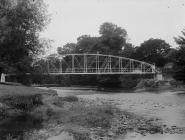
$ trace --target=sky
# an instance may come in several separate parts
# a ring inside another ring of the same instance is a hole
[[[105,22],[110,22],[115,24],[123,28],[128,32],[129,42],[136,46],[140,45],[142,43],[150,38],[158,38],[163,39],[173,47],[177,46],[175,43],[173,38],[181,35],[181,31],[185,28],[185,0],[44,0],[48,5],[48,10],[51,15],[51,23],[47,27],[45,31],[41,33],[42,37],[51,39],[54,41],[53,46],[50,50],[50,52],[55,52],[57,47],[62,46],[68,43],[76,42],[77,37],[84,35],[99,36],[99,27]]]

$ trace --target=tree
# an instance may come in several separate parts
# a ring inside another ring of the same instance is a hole
[[[127,34],[126,30],[114,24],[108,22],[104,22],[100,27],[99,32],[101,36],[99,37],[92,37],[89,35],[83,35],[77,38],[77,43],[68,43],[62,47],[59,47],[57,50],[59,54],[66,53],[99,53],[104,54],[121,55],[122,49],[127,47],[130,44],[126,43],[127,39]]]
[[[177,58],[175,58],[178,51],[177,49],[173,48],[172,47],[166,56],[167,61],[172,63],[176,61],[175,59]]]
[[[57,53],[60,54],[64,54],[77,53],[77,45],[74,43],[68,43],[66,44],[62,47],[58,47],[57,49]]]
[[[139,46],[141,47],[137,47],[135,54],[134,53],[135,59],[136,59],[147,62],[156,64],[157,67],[163,67],[167,61],[166,58],[166,56],[170,50],[170,45],[163,40],[161,39],[154,39],[152,38],[144,42]]]
[[[108,54],[112,54],[116,55],[121,54],[119,53],[123,50],[122,49],[127,43],[126,44],[127,38],[127,34],[126,30],[112,23],[106,22],[104,23],[100,26],[99,32],[101,36],[100,39],[100,41],[101,43],[104,48],[105,52],[103,53]]]
[[[174,61],[174,78],[179,81],[183,81],[185,84],[185,28],[182,32],[182,36],[180,36],[176,38],[174,38],[176,42],[179,46],[177,51],[176,52],[176,53]]]
[[[174,38],[176,43],[180,46],[178,47],[185,47],[185,29],[182,31],[181,32],[183,36],[179,36]]]
[[[125,44],[125,45],[122,51],[122,55],[125,57],[131,58],[135,51],[135,50],[134,46],[130,43],[129,43]]]
[[[102,48],[98,47],[97,49],[97,47],[99,44],[99,37],[92,37],[88,35],[83,35],[77,38],[77,52],[82,53],[95,53],[97,52]]]
[[[42,51],[43,47],[42,43],[40,41],[39,36],[39,32],[43,31],[44,27],[46,26],[49,21],[46,6],[43,1],[44,0],[39,0],[32,3],[32,0],[1,0],[0,3],[1,8],[0,13],[0,61],[2,65],[4,70],[8,71],[21,72],[26,72],[30,71],[32,61],[33,61],[34,57],[40,53]]]

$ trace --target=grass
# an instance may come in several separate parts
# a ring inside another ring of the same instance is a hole
[[[102,105],[96,105],[86,106],[78,104],[76,104],[70,108],[70,112],[68,116],[68,122],[71,123],[78,125],[87,127],[91,128],[95,128],[99,127],[104,128],[106,129],[111,127],[111,122],[113,117],[115,113],[115,109],[112,107],[108,105],[100,106]]]
[[[0,97],[7,95],[11,95],[15,96],[16,95],[18,96],[27,95],[25,96],[30,95],[42,94],[49,95],[56,95],[56,92],[51,90],[44,90],[36,88],[24,86],[17,86],[5,85],[1,85],[0,83]]]
[[[68,102],[78,102],[78,98],[75,96],[65,96],[67,97],[62,97],[62,100]]]
[[[4,103],[9,106],[13,107],[22,111],[27,112],[32,110],[36,107],[44,103],[42,101],[42,96],[40,94],[36,94],[34,95],[18,95],[20,96],[14,95],[16,96],[11,95],[3,96],[0,98],[0,102]]]
[[[39,112],[42,116],[40,117],[45,117],[51,119],[52,122],[56,121],[67,123],[89,127],[96,127],[109,128],[111,125],[111,120],[114,114],[114,109],[110,106],[97,106],[99,105],[86,106],[82,103],[80,103],[78,98],[75,96],[57,97],[59,96],[51,96],[46,101],[43,97],[43,95],[54,95],[56,94],[51,91],[49,91],[35,88],[22,86],[18,86],[0,85],[0,102],[24,112],[27,112],[34,111],[35,107],[36,109],[35,113],[39,114]]]
[[[55,95],[56,94],[52,91],[49,91],[35,88],[22,86],[16,86],[4,85],[0,85],[0,102],[5,104],[9,106],[25,112],[28,112],[32,110],[36,107],[43,104],[42,100],[42,96],[51,95],[51,94]]]

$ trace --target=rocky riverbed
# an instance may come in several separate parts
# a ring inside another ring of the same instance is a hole
[[[94,89],[80,88],[56,88],[48,88],[47,90],[31,88],[32,87],[18,87],[2,86],[1,89],[0,111],[1,115],[0,131],[1,139],[6,140],[50,140],[107,140],[118,140],[122,139],[129,140],[139,140],[145,138],[151,139],[156,136],[160,136],[162,140],[166,136],[170,135],[178,140],[176,135],[184,137],[185,131],[183,115],[184,109],[184,93],[168,92],[164,93],[138,93],[112,92],[98,91]],[[174,117],[165,117],[161,112],[167,110],[173,114],[175,109],[177,111]],[[32,127],[24,130],[26,125],[22,125],[24,123]],[[19,118],[12,118],[12,114],[16,115]],[[22,133],[14,133],[18,131]],[[34,120],[32,121],[25,121],[27,120]],[[28,116],[28,119],[24,116]],[[16,129],[10,129],[10,127]],[[57,93],[53,91],[54,89]],[[2,116],[3,113],[4,119]]]
[[[57,89],[59,96],[65,96],[67,92],[67,94],[74,95],[74,94],[83,99],[89,102],[95,103],[101,103],[101,102],[114,105],[122,110],[130,112],[139,116],[134,119],[137,122],[137,118],[142,116],[146,123],[148,120],[153,123],[157,125],[160,129],[156,129],[157,132],[150,130],[150,125],[143,124],[138,122],[138,127],[136,126],[132,127],[131,132],[124,136],[126,140],[131,138],[125,137],[130,134],[135,134],[130,136],[135,140],[139,140],[143,138],[143,137],[151,139],[156,136],[162,140],[167,139],[171,136],[172,139],[180,140],[185,137],[184,132],[185,134],[185,118],[184,120],[185,112],[185,92],[182,90],[177,91],[173,90],[158,91],[146,92],[128,92],[130,93],[122,92],[111,92],[97,91],[89,89],[73,89],[65,88],[63,89]],[[129,130],[130,123],[124,123],[127,125],[123,125],[121,122],[121,127],[125,130]],[[124,129],[125,126],[128,126],[128,128]],[[137,128],[139,128],[139,132]],[[143,119],[138,119],[141,120]]]

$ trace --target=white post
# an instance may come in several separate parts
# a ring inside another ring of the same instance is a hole
[[[5,81],[5,74],[3,73],[1,73],[1,83],[4,83]]]

